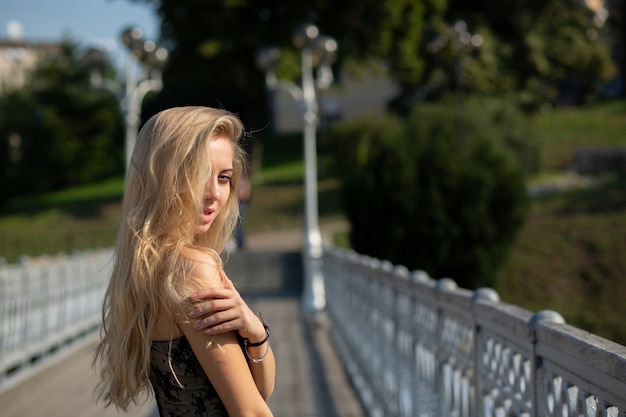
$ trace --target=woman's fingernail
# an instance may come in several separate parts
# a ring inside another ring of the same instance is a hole
[[[196,310],[192,310],[192,311],[188,313],[188,317],[193,318],[197,316],[197,312]]]
[[[205,330],[204,333],[206,334],[210,334],[212,333],[212,329],[209,328]]]
[[[193,326],[195,329],[199,329],[201,327],[201,323],[199,322],[197,322],[193,324]]]

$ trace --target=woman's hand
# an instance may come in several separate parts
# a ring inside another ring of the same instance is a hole
[[[225,284],[224,288],[211,288],[199,291],[188,298],[196,305],[187,315],[192,321],[194,328],[209,335],[221,335],[219,338],[234,337],[225,333],[237,331],[241,337],[248,339],[250,343],[257,343],[266,340],[266,332],[262,322],[250,309],[225,273],[221,271],[221,276]],[[245,348],[248,353],[246,357],[248,366],[255,384],[262,398],[266,400],[271,396],[275,386],[276,368],[274,355],[268,341],[259,346],[249,346]],[[198,340],[198,334],[193,332],[187,323],[186,329],[193,334],[186,334],[187,339]],[[254,362],[253,358],[264,358],[259,362]],[[206,343],[206,338],[199,338]],[[238,357],[242,356],[240,349]]]
[[[189,299],[197,305],[188,313],[188,317],[197,320],[193,327],[207,334],[211,335],[225,333],[231,331],[238,331],[241,337],[245,338],[254,343],[265,339],[266,333],[262,322],[251,310],[234,286],[231,280],[226,276],[225,271],[220,271],[225,283],[225,288],[210,288],[191,295]]]

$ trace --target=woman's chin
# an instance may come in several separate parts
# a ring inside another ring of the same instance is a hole
[[[210,221],[209,223],[202,223],[197,226],[196,225],[195,234],[202,234],[206,233],[209,229],[211,225]]]

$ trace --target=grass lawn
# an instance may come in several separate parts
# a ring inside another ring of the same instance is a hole
[[[535,131],[539,136],[542,146],[542,152],[541,165],[544,172],[560,171],[568,166],[572,156],[572,150],[577,147],[583,147],[626,146],[626,100],[592,104],[583,108],[558,108],[554,111],[546,114],[538,114],[533,117],[532,122]]]
[[[626,280],[622,277],[626,271],[626,206],[626,177],[612,177],[596,187],[539,198],[533,201],[531,211],[506,264],[501,271],[496,289],[504,301],[519,305],[532,311],[550,309],[559,312],[570,324],[626,345],[626,302]]]
[[[119,210],[123,187],[123,177],[111,179],[100,183],[37,196],[23,197],[10,201],[0,214],[0,255],[8,262],[14,262],[22,255],[34,256],[102,247],[113,246],[119,221]]]

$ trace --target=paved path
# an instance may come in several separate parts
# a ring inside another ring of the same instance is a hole
[[[269,402],[275,417],[357,417],[365,415],[352,389],[328,337],[328,329],[323,326],[311,328],[301,320],[299,307],[301,286],[301,277],[297,270],[299,255],[297,246],[301,244],[301,232],[281,232],[267,235],[250,236],[248,250],[232,253],[227,270],[236,284],[240,281],[242,293],[256,312],[260,310],[272,329],[272,345],[277,359],[277,383],[275,391]],[[114,409],[104,409],[93,403],[92,394],[97,378],[91,367],[91,355],[96,343],[95,337],[90,337],[34,374],[0,394],[0,416],[5,417],[108,417],[128,415],[136,417],[158,417],[153,400],[143,406],[134,408],[127,414],[118,412]],[[246,271],[256,271],[253,283],[237,278]],[[335,224],[330,227],[342,227]]]

